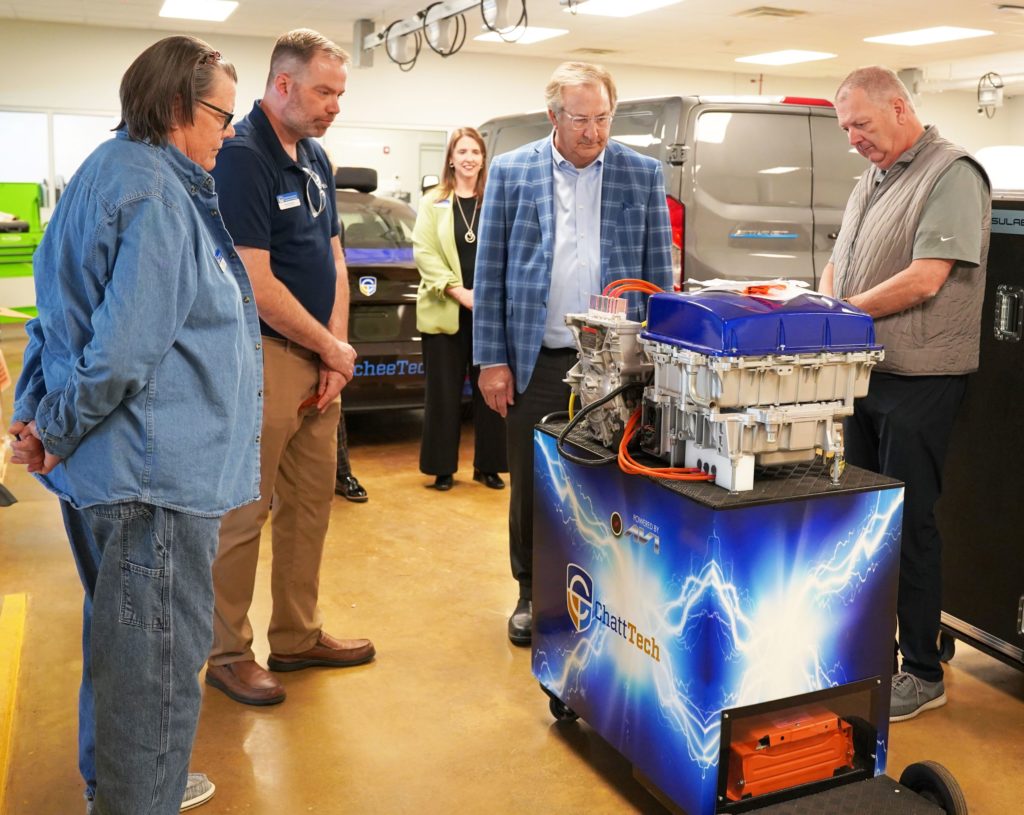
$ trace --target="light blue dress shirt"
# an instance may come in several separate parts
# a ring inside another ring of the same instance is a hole
[[[553,167],[553,211],[555,224],[551,283],[542,345],[549,348],[575,348],[575,341],[564,320],[566,314],[584,312],[588,309],[590,295],[601,291],[600,232],[601,194],[604,164],[604,151],[587,167],[579,169],[561,155],[552,143]]]

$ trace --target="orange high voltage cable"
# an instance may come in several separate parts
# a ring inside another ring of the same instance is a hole
[[[635,278],[624,278],[612,282],[606,286],[602,293],[604,296],[613,297],[618,297],[627,292],[634,291],[649,294],[659,293],[663,291],[660,287],[646,280]]]
[[[641,410],[637,409],[631,416],[624,429],[618,452],[618,462],[621,470],[627,474],[646,475],[670,480],[687,481],[713,481],[715,477],[696,468],[675,467],[659,468],[648,467],[640,464],[634,459],[628,451],[628,445],[634,434],[639,421]]]

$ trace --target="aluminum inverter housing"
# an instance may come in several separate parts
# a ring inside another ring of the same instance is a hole
[[[617,445],[629,416],[640,404],[644,386],[650,380],[652,365],[639,341],[641,324],[626,317],[626,299],[592,294],[589,312],[566,315],[565,321],[577,344],[579,360],[567,374],[565,381],[572,389],[581,409],[604,399],[609,399],[604,405],[588,411],[585,425],[591,435],[607,448],[613,448]],[[613,392],[625,385],[636,385],[612,397]]]
[[[647,326],[638,339],[653,364],[653,379],[644,391],[641,443],[644,450],[677,466],[698,467],[714,475],[717,484],[737,492],[753,488],[754,464],[767,466],[811,461],[819,452],[831,461],[833,481],[839,481],[844,457],[841,417],[852,414],[854,399],[866,395],[871,370],[883,357],[883,349],[876,344],[872,317],[840,301],[814,293],[790,293],[781,299],[733,291],[706,290],[696,294],[666,293],[650,297]]]

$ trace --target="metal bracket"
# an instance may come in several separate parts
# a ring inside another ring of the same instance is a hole
[[[689,145],[677,144],[668,145],[667,156],[668,154],[668,163],[673,166],[682,166],[686,160],[690,149]]]
[[[996,339],[1001,341],[1020,342],[1024,333],[1024,287],[1002,284],[997,287],[995,295],[994,334]]]

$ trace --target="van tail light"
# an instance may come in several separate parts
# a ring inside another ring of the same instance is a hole
[[[823,107],[834,107],[833,103],[827,99],[810,97],[786,96],[781,99],[783,104],[803,105]]]
[[[673,244],[672,255],[673,275],[674,287],[677,292],[682,289],[683,275],[685,206],[681,202],[670,196],[665,196],[669,213]]]

